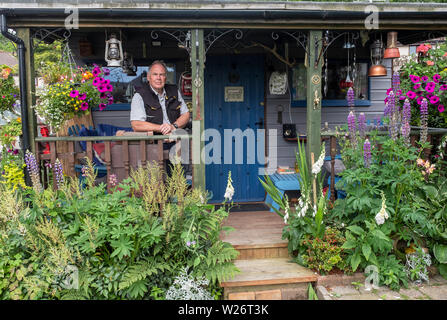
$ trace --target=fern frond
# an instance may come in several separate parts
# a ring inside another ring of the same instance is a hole
[[[160,271],[163,272],[171,269],[169,264],[161,259],[157,257],[149,257],[145,259],[140,261],[129,267],[124,275],[123,274],[122,280],[119,285],[120,290],[126,289],[138,282],[145,279],[150,276],[156,274]]]

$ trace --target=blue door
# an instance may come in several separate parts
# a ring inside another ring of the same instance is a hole
[[[223,202],[229,170],[231,174],[235,191],[232,201],[239,202],[263,201],[266,193],[259,181],[259,169],[264,167],[264,157],[265,151],[263,130],[259,133],[257,129],[264,129],[264,56],[254,55],[238,55],[236,56],[217,56],[207,57],[205,71],[205,137],[206,187],[212,194],[211,202]]]

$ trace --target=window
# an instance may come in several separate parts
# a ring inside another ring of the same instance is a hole
[[[341,64],[336,61],[329,61],[328,65],[327,86],[326,94],[323,93],[323,97],[322,106],[347,106],[346,95],[350,83],[346,82],[347,78],[347,72],[348,68],[345,63]],[[369,96],[369,87],[368,68],[369,66],[367,62],[357,62],[355,70],[350,65],[350,78],[353,79],[355,72],[354,89],[356,101],[356,106],[366,106],[370,105]],[[306,69],[303,63],[293,67],[290,73],[291,79],[291,91],[292,107],[302,107],[306,106]],[[322,92],[324,92],[325,83],[324,74],[324,69],[323,67],[322,82]]]

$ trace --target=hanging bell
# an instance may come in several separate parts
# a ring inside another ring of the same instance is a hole
[[[397,47],[397,37],[398,33],[396,32],[388,32],[387,37],[387,48],[385,51],[384,55],[384,59],[400,58],[400,53],[398,48]]]
[[[387,72],[386,67],[381,64],[382,57],[383,53],[383,45],[382,41],[378,39],[373,42],[370,48],[372,65],[369,70],[368,75],[368,76],[372,77],[385,76],[387,75]]]

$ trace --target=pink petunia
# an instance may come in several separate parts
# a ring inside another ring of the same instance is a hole
[[[107,91],[112,92],[113,90],[113,86],[109,84],[108,84],[105,86]]]
[[[110,80],[109,79],[105,79],[104,83],[105,85],[109,85],[110,84]]]
[[[74,98],[78,96],[79,94],[80,93],[76,90],[72,90],[69,95],[71,98]]]
[[[433,81],[436,83],[438,83],[440,81],[441,77],[439,74],[435,74],[433,77]]]
[[[435,83],[433,82],[429,82],[428,84],[427,82],[427,86],[426,84],[425,90],[430,93],[433,93],[435,88]]]
[[[92,71],[92,73],[95,77],[99,75],[101,72],[100,68],[99,67],[95,67]]]
[[[106,108],[106,104],[102,103],[100,103],[99,106],[100,111],[101,111]]]
[[[416,84],[412,87],[415,89],[419,89],[421,86],[421,84],[419,83]]]
[[[81,111],[82,109],[84,111],[88,109],[89,106],[87,102],[83,102],[81,105],[80,109],[81,107]]]
[[[100,99],[106,99],[107,97],[105,92],[101,92],[103,93],[100,93]]]
[[[96,87],[101,84],[100,78],[98,77],[94,78],[94,79],[92,83],[92,85]]]
[[[420,77],[419,76],[411,75],[410,76],[410,80],[414,83],[418,83],[420,81]]]
[[[427,82],[429,78],[427,77],[429,76],[422,76],[421,79],[423,82]]]
[[[435,104],[439,103],[439,99],[440,100],[438,96],[435,95],[430,98],[430,102],[431,104]]]
[[[447,90],[447,85],[445,84],[444,84],[440,86],[439,91],[442,91]]]
[[[106,92],[107,91],[106,86],[105,86],[102,84],[97,87],[97,88],[99,92]]]
[[[444,111],[444,105],[440,104],[438,106],[438,111],[441,113],[445,112]]]
[[[416,93],[410,90],[410,92],[409,90],[406,94],[408,98],[413,99],[416,97]]]
[[[83,93],[78,96],[78,100],[82,100],[81,101],[86,99],[87,95],[86,97],[86,93]]]
[[[416,99],[418,105],[421,105],[422,101],[424,98],[425,97],[420,96],[422,97],[418,97],[417,100]]]
[[[110,75],[110,70],[108,68],[104,68],[103,71],[104,75],[107,75],[105,76]]]

